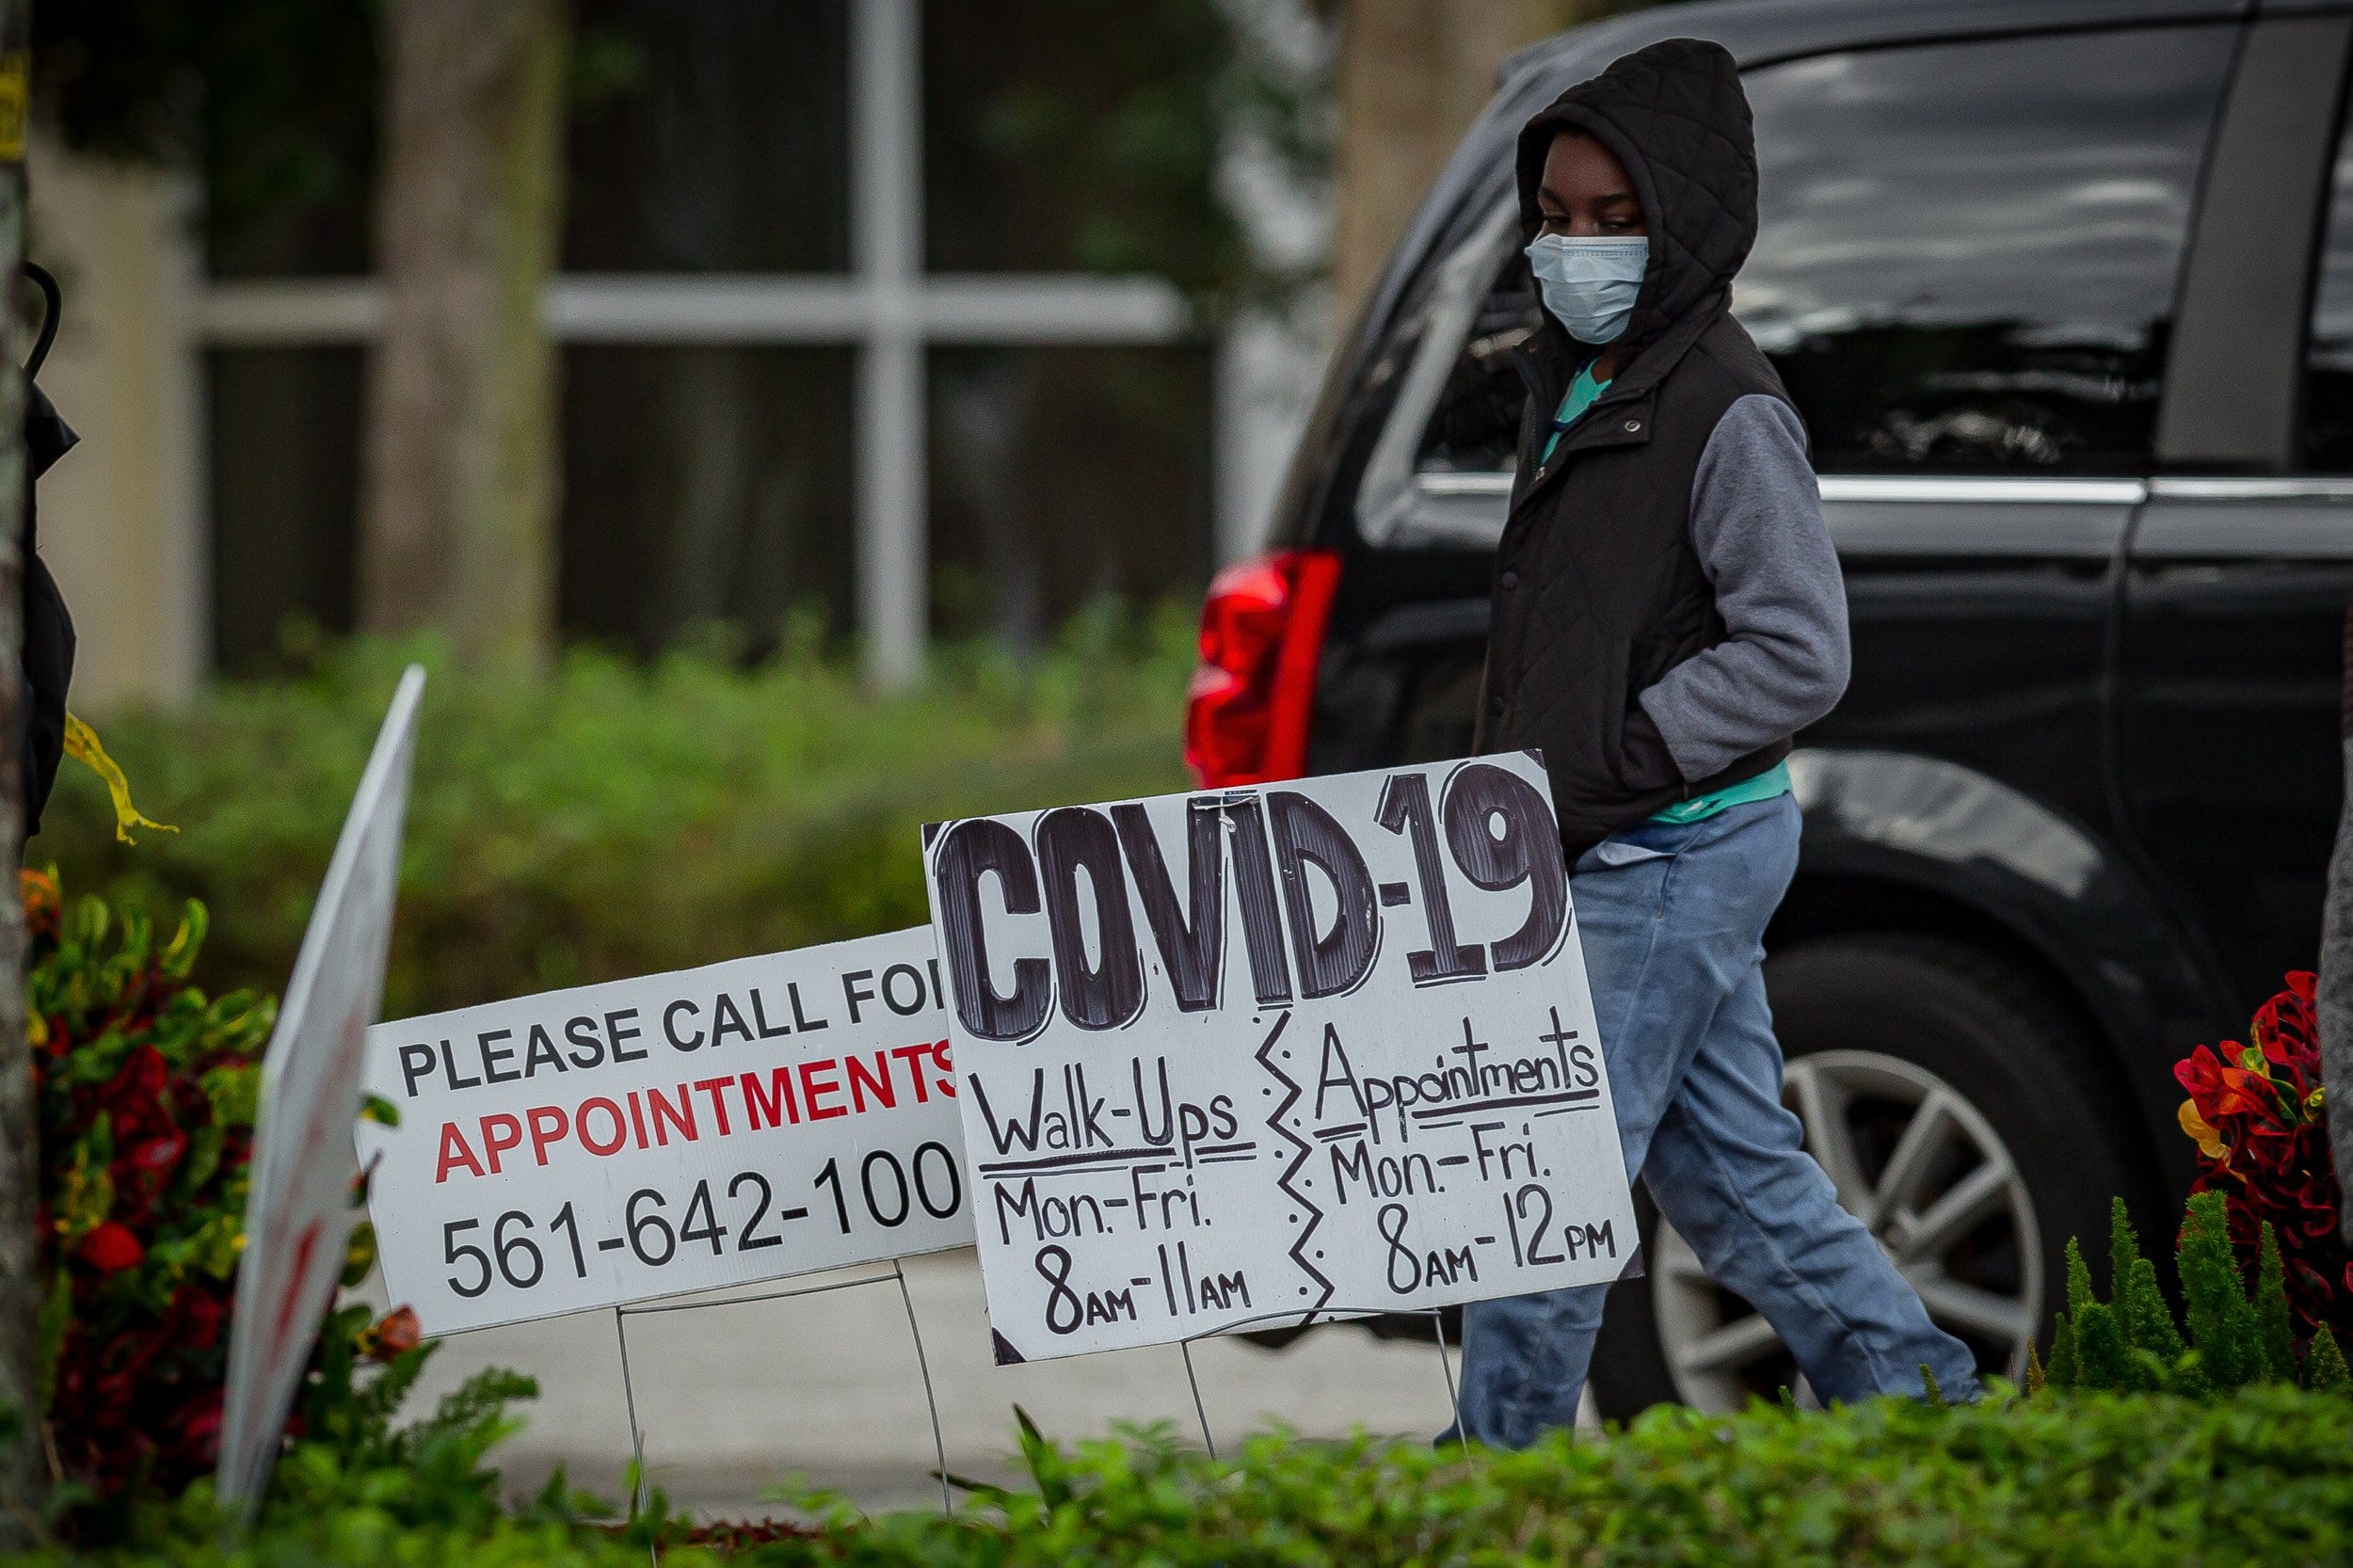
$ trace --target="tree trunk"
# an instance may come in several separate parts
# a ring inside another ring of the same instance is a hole
[[[392,0],[386,9],[387,97],[376,239],[388,312],[371,365],[370,416],[360,555],[360,624],[371,631],[444,630],[466,653],[544,658],[554,630],[557,366],[539,316],[541,296],[555,264],[561,213],[563,136],[569,43],[568,0]]]
[[[33,1539],[48,1472],[42,1457],[38,1323],[44,1294],[36,1221],[40,1181],[38,1103],[25,1029],[26,934],[17,875],[22,855],[24,701],[22,677],[24,503],[27,473],[24,445],[24,327],[18,310],[24,247],[29,0],[0,0],[0,277],[8,309],[0,312],[0,868],[7,885],[0,888],[0,1402],[19,1423],[0,1453],[0,1550],[24,1547]]]
[[[1641,6],[1646,0],[1345,0],[1337,86],[1341,117],[1337,156],[1337,196],[1333,257],[1336,301],[1343,321],[1365,302],[1386,257],[1437,173],[1495,90],[1497,65],[1510,52],[1559,30]]]

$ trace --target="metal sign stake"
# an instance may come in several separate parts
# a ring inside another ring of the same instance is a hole
[[[632,1519],[643,1511],[646,1500],[646,1482],[643,1440],[635,1408],[631,1363],[627,1343],[624,1312],[616,1306],[614,1313],[624,1385],[625,1400],[635,1473],[632,1503]]]
[[[1209,1456],[1214,1461],[1218,1457],[1191,1354],[1191,1338],[1179,1342],[1188,1379]]]
[[[934,1437],[944,1515],[952,1517],[954,1510],[951,1494],[943,1435],[935,1391],[910,1289],[899,1259],[893,1258],[892,1266],[906,1311],[924,1390]]]
[[[908,1284],[899,1261],[893,1258],[890,1272],[714,1301],[692,1301],[614,1307],[632,1451],[638,1478],[632,1495],[632,1517],[643,1511],[648,1496],[642,1429],[638,1423],[624,1319],[630,1316],[708,1310],[736,1305],[787,1300],[896,1280],[904,1302],[928,1410],[937,1462],[943,1512],[952,1517],[953,1502],[947,1472],[943,1429],[940,1422],[936,1392]]]
[[[1300,1314],[1289,1311],[1264,1314],[1177,1340],[1208,1454],[1213,1460],[1218,1457],[1190,1346],[1196,1340],[1236,1332],[1257,1323],[1278,1320],[1295,1321]],[[1466,1459],[1472,1456],[1467,1435],[1464,1429],[1460,1396],[1445,1337],[1442,1309],[1433,1307],[1430,1311],[1455,1430]],[[1327,1320],[1378,1316],[1398,1309],[1386,1307],[1325,1306],[1315,1315]]]
[[[1434,1307],[1431,1309],[1433,1324],[1433,1334],[1447,1384],[1449,1406],[1453,1414],[1453,1425],[1466,1461],[1471,1457],[1467,1432],[1464,1422],[1458,1388],[1453,1373],[1445,1337],[1442,1309]]]

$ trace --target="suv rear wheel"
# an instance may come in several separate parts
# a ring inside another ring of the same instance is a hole
[[[2098,1084],[2099,1048],[2030,971],[1968,944],[1923,936],[1813,938],[1769,957],[1765,973],[1787,1064],[1783,1097],[1804,1124],[1807,1147],[1832,1176],[1843,1205],[1862,1219],[1921,1294],[1934,1320],[1975,1349],[1981,1371],[2018,1379],[2032,1337],[2046,1327],[2063,1286],[2065,1240],[2104,1237],[2111,1196],[2141,1197],[2139,1173]],[[1640,1197],[1649,1272],[1614,1289],[1590,1377],[1601,1414],[1621,1418],[1668,1400],[1717,1410],[1805,1387],[1786,1349],[1747,1302],[1709,1281],[1689,1246],[1660,1222],[1645,1192]]]

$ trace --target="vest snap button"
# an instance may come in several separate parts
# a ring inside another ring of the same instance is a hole
[[[1636,419],[1628,419],[1624,424],[1623,429],[1628,433],[1638,432],[1641,428],[1641,422]]]

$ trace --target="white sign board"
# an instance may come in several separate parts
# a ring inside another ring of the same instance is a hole
[[[398,684],[333,851],[264,1056],[230,1353],[217,1476],[219,1496],[248,1508],[259,1499],[279,1449],[284,1425],[320,1321],[331,1302],[356,1219],[351,1128],[362,1104],[360,1082],[365,1031],[378,1016],[392,933],[404,821],[424,671],[410,665]]]
[[[440,1334],[970,1244],[938,965],[928,930],[917,930],[600,984],[380,1025],[368,1035],[368,1089],[398,1108],[398,1128],[365,1121],[359,1139],[390,1298],[412,1306],[426,1333]]]
[[[1617,1278],[1636,1247],[1635,1224],[1544,768],[1530,754],[935,824],[926,834],[926,877],[948,988],[979,1250],[999,1360],[1023,1360],[1175,1340],[1214,1330],[1455,1303]]]

